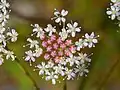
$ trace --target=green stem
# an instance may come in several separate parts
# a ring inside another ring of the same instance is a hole
[[[63,90],[67,90],[67,82],[65,81],[63,88]]]
[[[40,90],[40,89],[33,77],[30,75],[28,70],[26,69],[24,65],[20,64],[19,60],[16,58],[16,60],[15,60],[17,63],[18,64],[21,66],[24,71],[26,76],[31,80],[36,90]]]
[[[31,80],[36,90],[40,90],[39,85],[38,87],[37,83],[32,76],[32,74],[31,76],[28,70],[27,70],[23,64],[22,65],[17,57],[15,60],[20,67],[21,65],[21,67],[24,71],[26,76]],[[11,50],[7,47],[6,48],[7,50]]]
[[[106,76],[105,77],[101,84],[99,86],[97,90],[102,90],[102,89],[109,79],[112,73],[115,69],[119,62],[119,60],[117,60],[113,65]]]

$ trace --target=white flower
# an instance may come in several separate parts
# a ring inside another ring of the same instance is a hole
[[[85,35],[85,44],[83,44],[89,47],[89,48],[94,47],[96,46],[94,44],[98,43],[98,40],[96,38],[100,36],[95,37],[95,35],[93,31],[90,36],[87,32]]]
[[[70,57],[66,59],[66,62],[69,62],[70,66],[73,66],[75,64],[79,64],[79,62],[76,57],[75,59],[75,56],[71,55]]]
[[[34,48],[32,47],[38,48],[40,46],[38,44],[40,43],[36,40],[33,40],[29,38],[28,37],[27,41],[30,42],[30,48]]]
[[[76,32],[80,32],[81,31],[80,27],[77,27],[78,25],[77,21],[76,23],[75,21],[73,25],[69,23],[67,24],[68,28],[67,32],[70,33],[71,33],[72,37],[75,37]]]
[[[12,54],[15,54],[11,51],[6,51],[8,50],[5,51],[6,57],[7,60],[11,58],[13,62],[15,60],[15,56]]]
[[[49,73],[51,72],[49,72],[45,79],[48,81],[48,80],[52,80],[52,84],[56,84],[56,79],[58,79],[58,75],[57,75],[53,72]]]
[[[117,20],[120,21],[120,0],[111,0],[110,7],[109,9],[108,7],[106,12],[108,16],[111,20],[113,20],[117,18]],[[119,23],[118,21],[118,27],[119,25],[120,27]]]
[[[72,69],[70,69],[66,68],[65,70],[67,71],[65,71],[67,78],[67,80],[71,80],[72,79],[76,76]]]
[[[0,5],[0,9],[2,9],[3,13],[8,7],[9,9],[10,4],[6,2],[8,1],[5,0],[1,0]]]
[[[78,73],[78,76],[83,76],[84,74],[89,72],[89,71],[86,66],[87,65],[83,64],[81,65],[77,65],[75,69],[75,73]],[[86,74],[86,76],[87,76],[87,75]]]
[[[65,74],[64,70],[63,72],[64,68],[62,65],[58,64],[58,65],[53,67],[54,71],[55,69],[55,74],[61,74],[61,76],[64,76]]]
[[[37,24],[35,24],[34,27],[33,32],[36,32],[37,34],[36,38],[37,37],[41,37],[40,38],[44,36],[44,32],[42,28]]]
[[[42,48],[36,48],[35,52],[35,56],[38,57],[42,54],[43,50]]]
[[[1,54],[0,56],[0,66],[3,64],[4,60]]]
[[[8,12],[4,13],[0,13],[0,21],[2,24],[2,26],[5,26],[6,23],[9,18],[9,14],[6,13]]]
[[[81,48],[84,48],[84,40],[83,39],[79,39],[79,41],[75,42],[76,47],[77,45],[77,49],[79,52]]]
[[[35,56],[33,52],[30,50],[24,53],[28,56],[25,57],[25,61],[29,61],[30,63],[30,67],[32,65],[31,62],[35,62],[35,60],[34,56]]]
[[[111,20],[113,20],[117,17],[115,16],[118,16],[118,13],[119,9],[117,7],[113,6],[111,6],[110,11],[109,9],[106,13],[109,15],[112,15],[110,16]]]
[[[89,59],[86,53],[85,54],[81,53],[77,54],[80,55],[78,57],[81,63],[82,64],[86,62],[91,62],[91,61],[90,57]]]
[[[63,41],[66,39],[67,39],[68,35],[68,34],[65,28],[64,29],[63,27],[62,32],[59,33],[60,36]]]
[[[49,72],[48,73],[48,68],[46,64],[44,63],[46,62],[40,62],[42,63],[36,66],[40,71],[39,70],[39,75],[48,74]]]
[[[43,29],[47,32],[49,32],[49,36],[51,36],[53,35],[51,34],[56,32],[56,30],[54,26],[53,28],[51,24],[49,24],[48,23],[47,28]]]
[[[13,28],[10,33],[9,31],[7,34],[7,36],[10,36],[11,38],[12,43],[13,42],[17,41],[17,38],[18,34]]]
[[[61,12],[57,11],[54,12],[55,17],[52,19],[55,19],[55,22],[60,24],[61,26],[61,22],[65,22],[66,21],[65,17],[68,13],[69,12],[63,9]]]

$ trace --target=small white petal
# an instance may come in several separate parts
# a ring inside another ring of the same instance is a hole
[[[43,72],[45,71],[41,70],[39,71],[39,75],[41,75],[45,73]]]
[[[28,61],[30,58],[28,55],[25,59],[25,61]]]
[[[114,20],[116,16],[114,13],[111,17],[112,20]]]
[[[35,62],[35,58],[33,57],[31,57],[31,59],[34,63]]]
[[[60,13],[61,12],[55,11],[54,14],[56,16],[58,16]]]
[[[96,39],[91,40],[95,43],[98,43],[98,40]]]
[[[66,19],[62,17],[61,19],[63,23],[64,21],[65,23]]]
[[[111,6],[111,10],[114,11],[115,11],[115,7],[113,6]]]
[[[75,37],[75,32],[72,32],[72,37]]]
[[[76,28],[78,25],[78,23],[76,22],[74,22],[73,26]]]
[[[53,75],[55,76],[53,77],[57,79],[59,77],[57,75]]]
[[[0,60],[0,65],[4,64],[3,63],[3,59]]]
[[[113,13],[110,11],[105,12],[109,15],[111,15]]]
[[[90,49],[93,45],[93,43],[89,43],[89,47]]]
[[[74,27],[69,23],[66,25],[70,28]]]
[[[81,31],[80,28],[76,28],[76,31],[79,32]]]
[[[58,18],[54,21],[57,23],[59,23],[61,19],[62,18]]]
[[[85,42],[83,43],[85,47],[89,45],[87,44],[89,43]]]
[[[62,10],[61,13],[62,16],[66,16],[68,13],[68,11]]]
[[[94,32],[92,32],[90,36],[93,37],[95,36]]]
[[[33,32],[37,32],[38,30],[39,29],[35,28],[34,27]]]
[[[117,1],[115,0],[111,0],[111,2],[115,3]]]
[[[80,47],[77,47],[77,50],[80,51]]]
[[[89,36],[87,32],[85,35],[85,39],[86,37],[88,40]]]

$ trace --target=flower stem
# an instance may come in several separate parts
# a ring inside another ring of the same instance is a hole
[[[24,71],[26,76],[31,80],[36,90],[40,90],[40,89],[33,77],[29,74],[29,72],[25,67],[25,66],[20,63],[18,58],[16,58],[15,62],[16,60],[17,64],[19,64],[21,66]]]
[[[67,90],[67,82],[65,81],[63,88],[63,90]]]
[[[20,67],[21,65],[21,67],[24,71],[26,76],[31,80],[36,90],[40,90],[40,89],[36,82],[32,76],[32,74],[31,76],[28,70],[27,70],[23,64],[21,64],[18,58],[15,58],[15,60]],[[8,50],[11,50],[6,46],[5,48]],[[16,55],[15,54],[15,56],[16,56]]]

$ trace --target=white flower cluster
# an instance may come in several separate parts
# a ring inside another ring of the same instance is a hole
[[[110,20],[116,20],[114,19],[120,20],[120,0],[111,0],[110,7],[111,8],[107,8],[107,12],[106,13],[110,16],[108,17],[112,19]]]
[[[24,58],[24,59],[30,63],[30,66],[33,64],[31,63],[36,61],[36,58],[42,58],[41,63],[35,66],[35,71],[38,70],[39,70],[39,75],[41,75],[46,81],[51,80],[52,80],[52,84],[56,84],[57,81],[60,82],[61,77],[63,81],[64,80],[72,80],[79,77],[80,76],[87,76],[88,71],[89,73],[88,67],[90,64],[91,60],[90,58],[91,54],[89,55],[88,55],[85,53],[83,53],[83,49],[86,47],[90,48],[95,47],[95,44],[99,42],[98,41],[97,38],[100,36],[95,36],[94,32],[93,32],[90,34],[86,33],[85,36],[81,37],[80,38],[77,42],[76,40],[76,36],[77,32],[80,33],[81,29],[81,27],[79,27],[77,22],[66,23],[66,19],[65,17],[68,13],[68,11],[64,10],[64,9],[60,12],[55,9],[54,15],[56,16],[51,19],[53,20],[60,25],[59,27],[55,26],[53,26],[50,24],[48,24],[46,28],[43,28],[41,27],[37,24],[32,25],[33,29],[33,33],[31,35],[32,37],[27,39],[27,40],[29,43],[23,46],[25,47],[29,46],[29,50],[24,53],[26,54]],[[34,38],[34,40],[32,39],[30,38]]]
[[[8,27],[9,28],[4,28],[6,27],[6,23],[8,22],[10,10],[9,9],[10,6],[9,3],[8,4],[6,0],[1,0],[0,3],[0,65],[2,65],[4,61],[3,57],[4,58],[5,56],[7,60],[10,59],[12,59],[12,61],[15,60],[16,55],[15,57],[14,54],[12,51],[7,50],[7,43],[11,41],[11,42],[15,42],[17,39],[18,33],[14,30],[16,29],[11,29]]]

